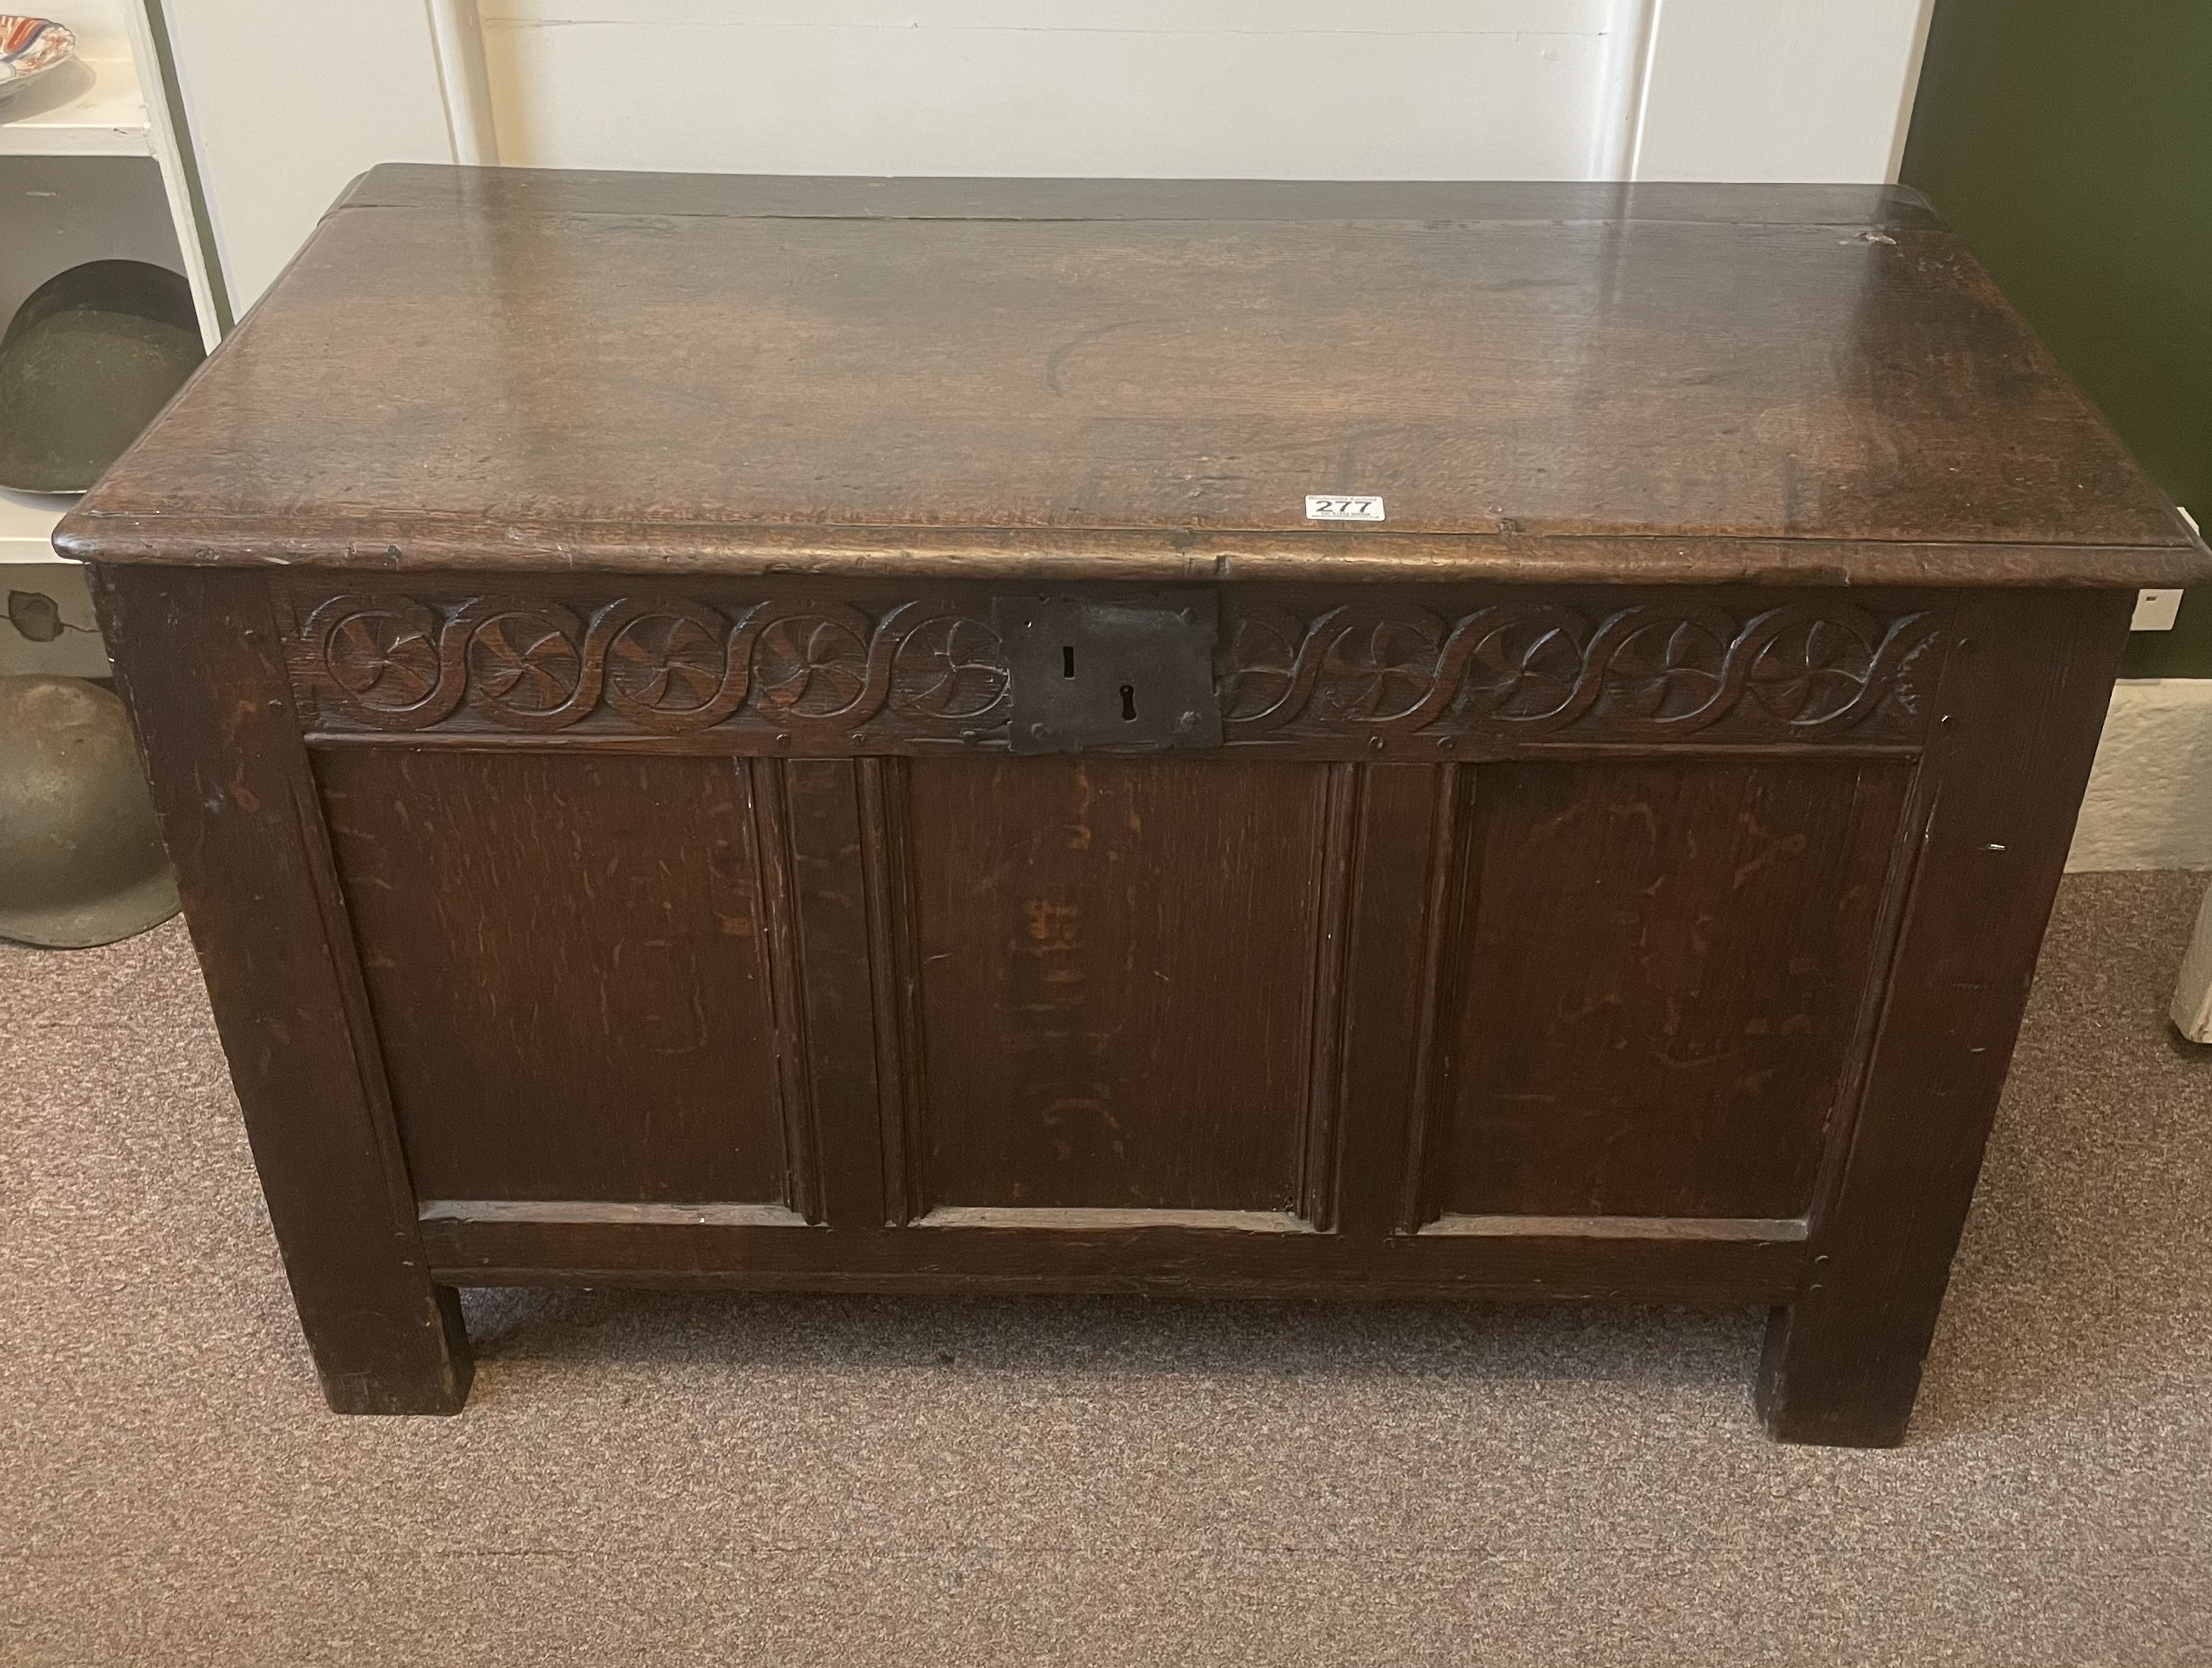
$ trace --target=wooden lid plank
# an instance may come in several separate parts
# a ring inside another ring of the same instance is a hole
[[[674,571],[884,571],[1134,579],[1336,575],[1644,582],[2179,584],[2212,575],[2212,560],[1958,240],[1896,188],[1564,186],[1270,182],[808,180],[402,167],[367,175],[164,417],[64,524],[58,547],[90,559]],[[1379,496],[1381,521],[1315,522],[1310,495]]]

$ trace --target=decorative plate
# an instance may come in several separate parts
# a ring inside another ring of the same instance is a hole
[[[37,76],[61,64],[70,58],[76,43],[71,30],[49,19],[0,13],[0,100],[3,100]]]

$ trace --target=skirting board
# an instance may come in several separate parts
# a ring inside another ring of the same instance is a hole
[[[2068,861],[2070,870],[2212,869],[2212,679],[2123,679],[2117,685]]]

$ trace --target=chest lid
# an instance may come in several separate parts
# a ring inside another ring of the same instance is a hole
[[[358,181],[242,326],[57,534],[65,553],[105,561],[720,573],[833,572],[1158,581],[1313,577],[1552,581],[2179,585],[2212,576],[2212,560],[1961,244],[1911,192],[1878,187],[791,179],[387,167]]]

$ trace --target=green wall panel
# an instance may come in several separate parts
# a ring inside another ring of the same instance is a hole
[[[1937,0],[1903,172],[1969,242],[2165,490],[2212,526],[2212,0]],[[2174,632],[2134,636],[2127,670],[2132,675],[2212,676],[2212,587],[2190,593]]]

